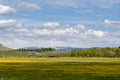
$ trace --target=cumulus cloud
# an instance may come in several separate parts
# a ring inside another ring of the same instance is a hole
[[[51,31],[50,30],[42,29],[44,30],[38,29],[33,29],[33,33],[39,35],[47,35],[51,34]]]
[[[106,20],[104,22],[104,27],[108,28],[109,29],[104,29],[104,31],[103,32],[103,27],[96,30],[97,27],[94,27],[93,24],[95,25],[99,25],[99,21],[94,21],[96,22],[90,21],[80,21],[84,24],[74,24],[81,22],[75,20],[79,20],[84,17],[84,16],[79,19],[76,17],[70,17],[70,15],[66,16],[69,18],[63,23],[69,22],[70,24],[70,21],[72,25],[68,24],[61,24],[57,22],[46,22],[42,24],[39,26],[35,26],[34,21],[26,21],[20,18],[26,18],[37,20],[39,19],[35,19],[37,13],[30,13],[30,15],[25,12],[24,11],[32,11],[37,10],[41,8],[42,7],[45,7],[46,10],[45,10],[43,10],[43,14],[44,12],[48,12],[47,10],[56,10],[54,12],[45,14],[41,17],[42,16],[38,17],[41,18],[43,17],[47,14],[48,20],[52,17],[49,17],[55,14],[57,10],[56,7],[63,9],[71,9],[71,11],[60,10],[59,12],[66,12],[68,13],[74,11],[74,9],[79,10],[81,10],[76,12],[85,13],[85,14],[82,15],[86,15],[86,13],[96,14],[91,12],[95,7],[100,8],[112,8],[111,12],[113,9],[118,10],[118,8],[117,8],[120,3],[120,0],[89,0],[91,1],[85,0],[35,0],[33,4],[33,0],[0,0],[0,16],[3,16],[1,17],[0,18],[3,19],[14,18],[14,19],[8,20],[0,20],[0,42],[8,44],[9,46],[18,47],[33,45],[48,46],[70,46],[87,47],[91,46],[90,47],[98,45],[99,46],[103,46],[106,44],[107,46],[115,44],[116,45],[120,44],[120,21]],[[17,16],[4,16],[2,15],[14,14],[20,10],[24,10],[16,15]],[[112,32],[109,28],[115,28],[116,30],[116,32]],[[25,24],[22,23],[17,20],[14,20],[16,18],[19,19],[21,19]],[[59,15],[55,15],[56,19],[59,21],[60,17]],[[90,10],[84,10],[89,8],[90,6]],[[90,14],[89,17],[90,19],[92,15]],[[86,27],[89,23],[90,26]],[[66,15],[61,15],[62,17]],[[90,30],[91,26],[93,26],[92,29],[91,28]],[[20,45],[15,45],[18,43]],[[49,6],[51,8],[49,9],[48,8]],[[32,26],[30,25],[34,25],[34,27]],[[82,25],[85,24],[87,24],[86,25]],[[41,5],[41,7],[40,6],[38,5]],[[45,19],[46,21],[46,16]],[[89,18],[84,18],[87,19]],[[32,18],[31,16],[32,14]]]
[[[19,48],[26,47],[26,45],[32,44],[30,43],[29,42],[29,41],[22,39],[14,37],[10,37],[7,41],[7,37],[6,39],[3,39],[0,41],[2,44],[15,49]],[[11,40],[11,38],[12,38],[12,39]]]
[[[79,30],[76,29],[78,28],[82,30],[84,27],[85,29],[84,25],[79,25],[81,24],[78,25],[74,28],[71,27],[67,25],[60,25],[59,23],[55,22],[47,22],[45,23],[41,26],[38,28],[33,29],[33,33],[41,35],[65,35],[70,34],[79,33]]]
[[[104,26],[107,27],[118,29],[120,29],[120,21],[117,21],[107,20],[107,18],[104,22]]]
[[[48,29],[33,29],[33,33],[37,34],[38,35],[52,35],[50,36],[55,35],[59,35],[57,36],[61,35],[65,35],[70,34],[79,33],[79,31],[75,29],[71,28],[66,28],[62,29],[64,28],[61,28],[52,30]]]
[[[72,25],[63,25],[56,22],[54,22],[55,23],[54,26],[57,26],[57,28],[53,26],[53,22],[51,22],[50,21],[48,25],[44,25],[45,23],[42,25],[41,26],[30,29],[26,29],[23,25],[21,28],[17,29],[14,28],[15,34],[14,32],[0,33],[3,35],[0,35],[0,41],[2,41],[2,43],[5,43],[14,48],[16,48],[28,46],[33,46],[48,47],[64,46],[68,46],[83,47],[87,47],[106,46],[113,45],[113,46],[118,44],[119,42],[120,44],[119,34],[120,32],[112,33],[113,32],[108,32],[100,30],[87,29],[85,26],[85,25],[80,24]],[[13,21],[6,21],[8,22],[2,21],[0,24],[1,25],[2,22],[2,25],[3,25],[3,23],[11,22]],[[15,21],[12,22],[16,22],[17,21]],[[47,21],[46,24],[48,23]],[[17,44],[18,43],[20,44]],[[113,43],[115,44],[112,44]]]
[[[85,26],[81,24],[76,24],[78,25],[74,27],[78,30],[84,30],[85,28]]]
[[[4,28],[2,29],[7,28],[21,28],[23,26],[15,20],[0,20],[0,28]]]
[[[85,35],[88,36],[93,37],[91,36],[100,37],[104,37],[105,36],[105,32],[101,31],[93,30],[90,29],[90,30],[85,31]]]
[[[61,29],[57,29],[52,32],[55,34],[65,34],[63,35],[68,34],[74,34],[79,33],[79,31],[75,29],[70,27],[71,28]]]
[[[21,28],[19,29],[15,29],[16,32],[26,33],[30,31],[29,30],[25,28]]]
[[[13,8],[9,6],[4,5],[0,5],[0,15],[4,15],[15,14],[16,12],[17,11]]]
[[[10,28],[8,29],[13,28],[18,28],[16,29],[22,28],[23,25],[15,20],[0,20],[0,29],[5,29]]]
[[[47,22],[42,25],[45,27],[55,27],[60,26],[60,24],[56,22]]]
[[[21,8],[29,11],[32,11],[40,9],[40,6],[39,6],[35,4],[24,2],[21,4]]]
[[[25,28],[24,29],[24,25],[16,20],[11,20],[13,19],[9,20],[0,20],[0,30],[1,32],[8,31],[6,32],[10,31],[15,32],[24,33],[29,32],[29,30]]]

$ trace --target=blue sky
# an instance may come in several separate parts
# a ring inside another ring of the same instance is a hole
[[[30,46],[47,47],[65,46],[76,47],[116,47],[120,46],[120,15],[119,17],[120,11],[120,0],[0,0],[0,43],[6,46],[13,48],[17,48]]]

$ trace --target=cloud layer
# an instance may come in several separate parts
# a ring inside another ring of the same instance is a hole
[[[40,9],[40,6],[39,6],[35,4],[24,2],[22,2],[21,6],[20,4],[21,9],[28,10],[28,11],[32,11]]]
[[[104,26],[109,28],[120,29],[120,21],[116,21],[106,20],[104,22]]]
[[[1,39],[0,40],[2,43],[5,43],[12,47],[17,48],[16,46],[22,47],[29,46],[49,47],[49,46],[53,47],[58,46],[70,46],[81,47],[85,47],[98,46],[96,45],[103,46],[111,45],[114,46],[116,44],[120,44],[119,34],[120,32],[118,31],[115,36],[115,34],[110,32],[98,30],[88,29],[83,25],[81,24],[76,24],[75,26],[67,25],[69,24],[63,25],[56,22],[47,22],[42,24],[41,26],[30,29],[30,30],[26,28],[22,24],[15,20],[9,20],[3,21],[5,20],[1,21],[0,22],[0,27],[6,29],[4,30],[1,29],[1,31],[2,35],[0,35]],[[8,32],[9,33],[4,33],[4,31]],[[12,28],[12,32],[10,32],[11,30]],[[105,43],[107,44],[104,44]]]
[[[16,10],[13,8],[9,6],[1,5],[0,6],[0,15],[3,15],[14,14],[16,13]]]
[[[62,46],[83,47],[100,47],[111,46],[113,47],[120,46],[120,15],[119,17],[120,11],[119,12],[120,4],[120,0],[68,0],[0,0],[0,43],[1,43],[9,47],[16,48],[30,46],[51,47]]]

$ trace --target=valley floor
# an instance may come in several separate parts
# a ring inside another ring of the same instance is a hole
[[[62,58],[0,58],[0,80],[120,80],[120,58],[88,58],[70,57],[64,57]]]

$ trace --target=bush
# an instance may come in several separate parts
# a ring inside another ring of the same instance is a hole
[[[112,48],[106,47],[108,48],[94,48],[83,50],[72,50],[71,53],[71,57],[120,57],[120,48]]]

